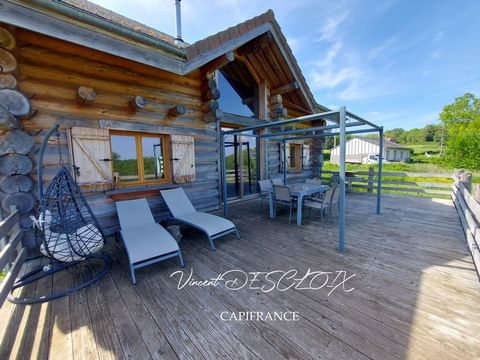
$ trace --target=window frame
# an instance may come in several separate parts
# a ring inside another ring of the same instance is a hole
[[[289,143],[289,152],[288,167],[290,172],[301,172],[302,170],[303,144],[295,143]],[[293,167],[291,166],[292,162],[292,158],[294,159],[294,162],[295,166]],[[292,157],[292,148],[296,148],[293,152],[295,156]],[[297,163],[298,160],[298,165]]]
[[[114,187],[126,187],[142,185],[159,184],[167,184],[172,182],[170,151],[170,134],[156,133],[142,132],[122,130],[110,130],[109,133],[111,154],[113,154],[111,137],[112,135],[127,136],[131,136],[135,138],[135,144],[137,159],[138,173],[139,181],[122,182],[114,182]],[[165,178],[161,179],[145,180],[143,150],[142,137],[158,138],[162,138],[162,148],[164,156],[165,172]],[[113,158],[111,162],[111,167],[113,178],[115,171]]]

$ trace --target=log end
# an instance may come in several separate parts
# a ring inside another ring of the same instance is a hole
[[[82,105],[86,105],[90,104],[94,102],[96,98],[96,93],[94,89],[90,87],[82,86],[80,86],[77,91],[76,97],[77,101],[78,104]]]
[[[18,208],[21,214],[31,211],[34,207],[35,203],[34,195],[30,193],[26,193],[18,192],[19,193],[8,194],[2,201],[2,207],[6,212],[10,212],[11,207]]]

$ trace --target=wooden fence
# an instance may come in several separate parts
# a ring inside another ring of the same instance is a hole
[[[453,176],[454,182],[452,186],[452,191],[451,195],[461,221],[466,238],[469,250],[470,250],[477,272],[480,278],[480,202],[470,193],[471,179],[466,172],[456,171]]]
[[[420,196],[427,195],[433,197],[449,197],[451,192],[451,185],[452,183],[451,174],[416,173],[394,172],[382,172],[382,191],[389,193],[397,193]],[[368,171],[364,171],[346,172],[347,189],[350,191],[369,192],[376,192],[377,186],[378,172],[374,171],[374,167],[370,167]],[[322,171],[322,181],[330,182],[333,176],[338,176],[338,171]]]
[[[23,232],[20,227],[20,214],[18,210],[12,208],[12,212],[10,215],[0,222],[0,271],[5,271],[4,276],[0,283],[0,307],[2,306],[9,293],[20,270],[26,258],[26,249],[22,244]]]

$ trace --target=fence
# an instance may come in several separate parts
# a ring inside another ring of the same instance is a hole
[[[9,293],[20,270],[25,260],[26,254],[26,249],[22,245],[23,232],[20,227],[20,214],[18,210],[12,208],[12,213],[6,218],[0,222],[0,270],[5,270],[5,276],[1,279],[0,286],[0,307],[2,306]]]
[[[451,195],[461,221],[469,249],[478,274],[480,278],[480,202],[470,193],[471,183],[471,175],[461,171],[455,171],[453,176],[454,182],[452,186],[452,191]]]
[[[452,180],[451,174],[416,173],[394,172],[382,172],[382,192],[409,195],[437,197],[441,197],[445,198],[450,196]],[[346,172],[347,190],[351,191],[368,192],[372,193],[377,191],[377,186],[378,172],[374,171],[374,167],[370,167],[368,171],[364,171]],[[338,175],[338,171],[322,171],[322,181],[331,182],[333,177]]]

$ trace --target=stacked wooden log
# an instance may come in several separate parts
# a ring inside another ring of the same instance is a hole
[[[17,69],[17,61],[14,55],[16,44],[14,36],[6,29],[0,27],[0,188],[1,208],[5,214],[10,212],[13,207],[19,209],[23,217],[22,222],[24,228],[24,245],[28,248],[35,248],[35,239],[31,228],[31,224],[28,220],[35,206],[36,201],[33,194],[34,182],[29,175],[33,168],[33,162],[30,157],[34,144],[33,136],[22,130],[22,123],[20,119],[29,117],[32,113],[31,101],[24,93],[17,89],[17,79],[19,75]]]
[[[288,110],[284,107],[282,95],[278,94],[276,95],[272,95],[270,98],[270,118],[274,120],[281,120],[285,119],[288,114]]]
[[[223,117],[223,112],[219,109],[219,105],[218,100],[220,96],[220,92],[217,86],[217,83],[214,72],[206,75],[206,80],[202,89],[204,95],[203,100],[202,110],[204,111],[204,121],[207,123],[212,123],[222,119]]]
[[[311,165],[312,177],[317,178],[321,177],[321,171],[323,167],[323,152],[324,138],[318,137],[311,139],[310,146],[310,161]]]

